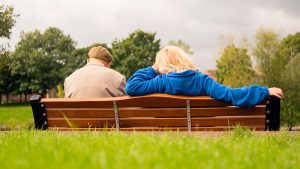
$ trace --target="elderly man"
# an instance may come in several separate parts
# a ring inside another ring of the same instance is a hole
[[[90,98],[111,97],[123,96],[127,93],[125,93],[126,78],[115,70],[110,69],[110,67],[113,62],[113,57],[107,49],[101,46],[97,46],[90,49],[88,53],[89,58],[87,64],[83,67],[77,70],[70,75],[65,79],[64,88],[66,98]]]

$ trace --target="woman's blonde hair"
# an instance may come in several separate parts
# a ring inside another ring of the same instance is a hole
[[[162,49],[157,53],[156,58],[155,64],[159,72],[162,73],[167,74],[171,72],[182,72],[188,70],[198,70],[198,68],[192,63],[187,54],[187,53],[178,47],[174,46],[167,46]]]

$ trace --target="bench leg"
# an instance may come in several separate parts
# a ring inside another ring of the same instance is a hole
[[[269,96],[271,97],[267,100],[266,109],[266,130],[273,131],[278,131],[280,128],[280,99],[274,96]]]
[[[30,101],[33,113],[35,126],[36,129],[45,130],[48,128],[47,114],[46,113],[45,109],[44,104],[40,103],[41,99],[40,95],[33,95],[30,99]]]

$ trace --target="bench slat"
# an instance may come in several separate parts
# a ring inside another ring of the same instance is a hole
[[[181,96],[175,96],[163,94],[156,94],[152,95],[135,97],[124,97],[106,98],[102,98],[70,99],[42,99],[42,102],[45,104],[46,108],[104,108],[113,108],[113,101],[117,102],[118,107],[186,107],[186,100],[190,100],[191,104],[191,107],[212,107],[229,106],[230,104],[223,101],[218,101],[206,96],[197,96],[193,97]],[[159,98],[159,102],[157,101]]]
[[[173,108],[180,107],[186,107],[186,101],[184,100],[168,100],[170,99],[161,100],[158,102],[154,100],[149,100],[146,98],[142,100],[137,99],[139,100],[131,101],[126,100],[122,101],[117,101],[118,108],[119,107],[175,107]],[[95,101],[89,101],[71,102],[73,101],[65,102],[60,102],[50,101],[48,102],[43,102],[47,108],[82,108],[86,107],[87,108],[112,108],[113,106],[113,102],[111,101],[99,102]],[[191,107],[218,107],[229,106],[229,104],[220,101],[212,100],[205,100],[203,101],[197,101],[191,102]]]
[[[72,118],[100,118],[104,117],[109,118],[114,118],[114,109],[92,108],[87,109],[79,108],[49,108],[46,109],[48,118],[61,118],[65,117]],[[260,106],[262,107],[257,107],[249,109],[242,109],[237,107],[211,108],[191,108],[191,116],[194,117],[220,116],[238,116],[261,115],[265,115],[265,106]],[[177,117],[185,117],[187,116],[186,112],[186,108],[151,108],[153,109],[147,108],[141,108],[135,107],[137,108],[119,108],[119,117]]]
[[[265,120],[265,116],[261,115],[255,116],[224,116],[210,117],[192,118],[192,125],[197,127],[202,126],[230,126],[239,124],[243,126],[252,125],[257,126],[255,125],[260,125],[264,124]],[[187,118],[120,118],[120,127],[183,127],[187,126]],[[70,127],[70,125],[74,127],[86,128],[93,127],[115,127],[115,122],[114,118],[72,118],[68,119],[60,118],[48,118],[48,126],[51,127],[61,126],[62,127]]]

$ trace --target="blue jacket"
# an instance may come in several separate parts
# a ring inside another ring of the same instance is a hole
[[[162,74],[158,75],[152,67],[146,67],[148,68],[141,69],[134,73],[132,77],[129,78],[126,87],[126,91],[128,95],[135,96],[145,95],[155,93],[166,93],[176,95],[199,96],[206,95],[218,100],[223,100],[237,106],[242,107],[252,107],[260,103],[269,96],[269,92],[267,87],[256,85],[252,85],[247,87],[235,88],[231,88],[218,83],[207,75],[197,71],[188,70],[183,72],[179,73],[172,72],[168,74]]]

